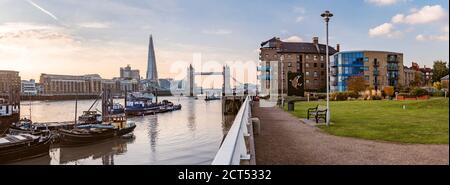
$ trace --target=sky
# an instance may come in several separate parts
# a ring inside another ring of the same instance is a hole
[[[310,0],[249,0],[245,1],[233,0],[221,1],[215,0],[102,0],[82,1],[78,0],[0,0],[0,70],[18,70],[23,79],[39,79],[40,73],[67,74],[79,75],[88,74],[100,74],[104,79],[119,76],[119,68],[129,65],[140,70],[142,77],[146,74],[148,39],[153,34],[159,78],[171,77],[179,79],[184,77],[186,65],[193,62],[195,58],[203,63],[214,63],[208,67],[203,67],[202,71],[220,71],[220,65],[227,63],[237,70],[252,71],[242,75],[232,74],[241,82],[256,82],[256,75],[252,75],[258,60],[260,43],[275,36],[287,41],[298,41],[311,42],[313,36],[319,36],[321,43],[325,42],[325,26],[320,14],[329,9],[334,15],[330,23],[330,45],[335,46],[338,42],[343,50],[379,50],[400,52],[404,53],[404,64],[410,66],[412,61],[429,66],[436,60],[449,61],[449,2],[445,0]],[[221,80],[214,77],[214,84]]]

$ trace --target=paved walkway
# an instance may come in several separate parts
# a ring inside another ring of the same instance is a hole
[[[286,112],[278,108],[260,108],[256,101],[252,109],[254,117],[259,117],[261,121],[261,130],[260,135],[255,136],[256,160],[256,164],[263,165],[274,165],[278,164],[282,165],[323,164],[355,164],[359,165],[368,164],[441,164],[449,165],[449,145],[398,144],[396,143],[380,142],[353,138],[334,136],[323,132],[318,128],[305,124],[298,119]]]

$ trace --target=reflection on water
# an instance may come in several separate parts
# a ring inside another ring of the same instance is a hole
[[[163,99],[168,99],[173,102],[182,104],[182,110],[178,111],[154,115],[142,116],[129,118],[129,120],[134,121],[137,126],[134,132],[135,137],[132,139],[117,138],[86,146],[78,147],[61,147],[54,145],[50,151],[50,155],[38,158],[17,162],[13,164],[101,164],[105,165],[124,164],[210,164],[220,146],[224,134],[232,123],[222,124],[223,120],[232,120],[232,118],[228,119],[223,119],[221,113],[221,101],[214,101],[206,102],[201,99],[197,100],[187,98],[169,97]],[[74,101],[34,101],[32,104],[32,118],[34,122],[61,121],[66,121],[74,119]],[[80,100],[78,103],[78,113],[88,109],[94,100]],[[22,102],[22,116],[28,116],[29,102]],[[101,109],[100,105],[97,105],[97,109]]]

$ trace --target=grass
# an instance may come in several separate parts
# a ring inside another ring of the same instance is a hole
[[[330,102],[331,116],[331,122],[333,123],[330,127],[324,126],[318,126],[323,130],[328,133],[339,136],[353,137],[374,140],[378,140],[405,143],[440,144],[449,144],[449,99],[441,98],[433,98],[429,100],[415,101],[391,101],[387,100],[377,101],[334,101]],[[300,118],[306,118],[307,109],[314,107],[319,104],[326,105],[326,101],[319,101],[315,102],[297,102],[295,105],[295,111],[291,113]],[[402,109],[404,104],[407,109]]]

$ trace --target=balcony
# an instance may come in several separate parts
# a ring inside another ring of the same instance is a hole
[[[373,65],[374,68],[378,68],[379,67],[379,63],[378,62],[374,62]]]
[[[268,72],[271,71],[271,67],[269,66],[258,66],[257,69],[257,71],[264,71]]]
[[[379,71],[378,70],[374,70],[373,72],[373,76],[379,76]]]
[[[389,71],[398,71],[399,70],[398,66],[389,66],[388,64],[387,69]]]
[[[388,58],[387,62],[390,63],[398,63],[398,59],[397,55],[388,55]]]

